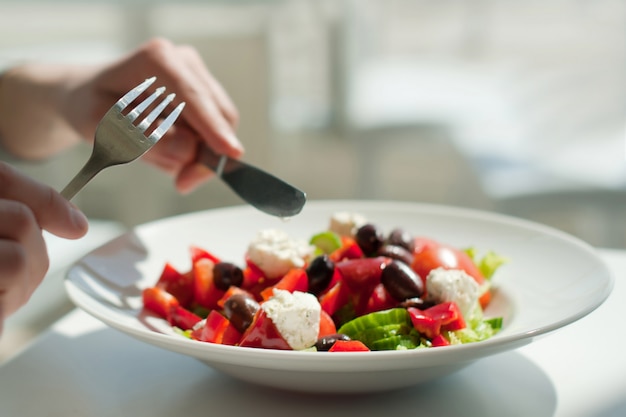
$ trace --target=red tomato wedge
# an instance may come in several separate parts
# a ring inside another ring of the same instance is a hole
[[[318,334],[318,338],[320,338],[329,335],[336,334],[337,332],[336,326],[331,316],[323,310],[321,310],[320,315],[320,326]]]
[[[387,264],[391,261],[390,258],[382,257],[371,258],[351,259],[336,263],[336,269],[340,272],[343,282],[347,287],[356,314],[361,315],[365,312],[369,300],[372,293],[381,280],[382,271]]]
[[[202,320],[199,316],[183,307],[179,305],[172,305],[170,309],[168,316],[168,320],[171,325],[179,328],[183,330],[188,330],[193,328],[196,324]]]
[[[452,302],[447,302],[435,305],[427,309],[422,310],[412,307],[407,308],[412,323],[416,330],[431,340],[442,333],[440,331],[457,330],[467,327],[464,319],[456,303]]]
[[[272,297],[274,289],[280,289],[292,292],[296,291],[307,292],[308,290],[308,277],[305,269],[298,268],[293,268],[286,273],[277,283],[272,286],[266,288],[261,292],[261,296],[264,301]]]
[[[216,310],[212,310],[207,317],[205,324],[199,329],[192,333],[192,338],[200,341],[228,345],[236,345],[243,335],[230,323],[230,321]]]
[[[364,343],[358,340],[337,340],[332,346],[329,350],[329,352],[365,352],[370,350]]]
[[[330,254],[329,257],[332,261],[337,262],[346,259],[358,259],[364,257],[363,251],[357,243],[354,238],[350,237],[343,236],[341,239],[343,245],[337,249]]]
[[[424,281],[431,270],[441,267],[445,269],[461,269],[474,278],[479,285],[483,284],[485,280],[483,275],[467,253],[461,250],[448,245],[438,244],[433,241],[429,241],[429,243],[415,251],[413,261],[411,267]]]
[[[192,263],[194,263],[200,259],[209,259],[214,263],[218,263],[222,260],[210,252],[204,249],[197,246],[190,246],[190,250]]]
[[[239,343],[239,346],[246,347],[285,350],[292,350],[290,346],[280,333],[271,319],[266,314],[264,310],[260,309],[255,316],[254,320],[244,333]]]
[[[328,314],[332,316],[342,307],[349,301],[349,294],[345,283],[339,281],[331,287],[332,288],[321,295],[319,299],[320,304],[322,309]]]
[[[186,307],[189,307],[193,301],[194,295],[194,290],[193,275],[191,272],[183,273],[179,272],[172,264],[166,263],[158,280],[156,286],[163,289],[177,298],[180,304]]]
[[[479,286],[483,286],[485,290],[481,295],[479,300],[481,307],[485,308],[491,300],[491,292],[488,286],[484,286],[486,280],[476,265],[467,253],[457,248],[439,243],[431,239],[423,238],[415,239],[415,248],[413,261],[411,265],[412,269],[417,273],[425,284],[427,276],[431,270],[441,267],[445,269],[459,269],[464,271],[473,278]]]
[[[398,305],[398,301],[393,298],[388,292],[382,283],[379,283],[374,289],[368,301],[367,307],[365,313],[370,313],[384,310],[396,307]]]
[[[214,309],[219,308],[218,302],[224,295],[226,291],[218,289],[215,285],[213,270],[215,263],[211,260],[207,258],[199,258],[193,265],[194,287],[194,299],[197,304],[208,309]]]
[[[447,346],[451,344],[450,343],[445,337],[441,335],[438,335],[433,338],[432,337],[431,343],[433,347]]]
[[[158,287],[150,287],[142,290],[142,298],[144,307],[162,318],[167,319],[171,308],[180,304],[174,296],[163,289]]]

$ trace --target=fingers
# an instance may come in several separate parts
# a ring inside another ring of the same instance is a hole
[[[177,94],[176,101],[186,101],[186,107],[180,117],[198,136],[199,140],[209,145],[218,152],[234,157],[239,157],[244,149],[235,134],[235,125],[238,120],[238,114],[234,105],[222,87],[212,76],[194,49],[184,46],[177,46],[164,39],[154,39],[107,69],[103,75],[107,79],[106,83],[118,94],[123,93],[148,76],[156,76],[158,85],[164,85],[168,90]],[[122,84],[124,89],[118,92]]]
[[[54,190],[27,177],[5,163],[0,162],[0,330],[4,318],[11,314],[26,303],[45,275],[49,266],[49,259],[41,229],[45,229],[61,237],[78,238],[86,233],[88,226],[85,216]]]
[[[61,237],[68,238],[80,238],[87,232],[88,224],[86,217],[76,208],[53,189],[30,178],[20,173],[10,165],[0,162],[0,199],[11,200],[21,203],[31,211],[39,227]]]
[[[186,102],[186,106],[180,117],[164,136],[143,158],[173,176],[178,190],[186,194],[213,176],[211,171],[196,163],[199,143],[210,147],[215,151],[237,159],[242,156],[244,150],[235,133],[236,126],[239,120],[239,115],[236,107],[224,89],[207,68],[196,50],[188,46],[179,46],[163,39],[155,39],[146,43],[136,50],[109,66],[103,68],[98,77],[93,82],[92,91],[110,106],[113,97],[119,97],[138,83],[149,76],[156,76],[158,85],[166,86],[167,91],[176,93],[176,102]]]
[[[178,46],[179,52],[187,64],[191,71],[195,73],[199,81],[204,83],[204,87],[206,91],[210,92],[212,97],[223,116],[232,127],[235,129],[239,121],[239,114],[237,109],[230,97],[222,86],[210,73],[197,51],[193,48],[186,45]]]
[[[0,318],[11,314],[27,302],[30,296],[41,282],[49,266],[49,262],[45,242],[35,217],[26,205],[16,201],[0,199]]]

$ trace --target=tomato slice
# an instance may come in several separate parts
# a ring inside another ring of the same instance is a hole
[[[262,301],[261,292],[269,286],[276,284],[281,278],[273,279],[268,279],[260,268],[246,256],[246,266],[243,272],[244,280],[241,287],[251,293],[257,301]]]
[[[442,335],[438,335],[433,338],[432,337],[431,343],[433,347],[437,347],[446,346],[450,345],[450,342]]]
[[[320,296],[319,301],[322,309],[327,313],[332,316],[341,308],[348,303],[349,299],[349,294],[347,290],[346,285],[342,282],[338,280],[330,289]]]
[[[168,316],[168,322],[173,326],[175,326],[183,330],[188,330],[193,328],[196,324],[202,320],[199,316],[183,307],[179,305],[172,305],[170,309]]]
[[[467,253],[461,250],[448,245],[438,244],[430,240],[429,243],[421,246],[422,249],[416,250],[411,267],[422,279],[425,284],[426,278],[431,270],[441,267],[445,269],[461,269],[474,278],[479,285],[483,284],[485,280],[483,275]]]
[[[321,310],[320,315],[320,326],[318,334],[318,338],[320,338],[329,335],[336,334],[337,332],[336,326],[331,316],[323,310]]]
[[[364,257],[364,253],[354,238],[345,236],[341,238],[342,243],[341,247],[333,251],[329,256],[330,259],[335,262],[338,262],[345,259],[359,259]]]
[[[224,295],[226,291],[218,289],[214,282],[214,277],[213,270],[215,263],[211,260],[207,258],[199,258],[193,265],[194,287],[194,299],[197,304],[208,309],[219,309],[218,302]]]
[[[204,249],[197,246],[191,245],[189,251],[190,249],[192,263],[194,263],[200,259],[210,259],[213,263],[217,263],[221,262],[221,259],[210,252]]]
[[[290,292],[299,291],[304,292],[308,292],[308,277],[305,269],[299,268],[293,268],[286,273],[276,284],[268,287],[261,291],[261,296],[264,301],[272,297],[274,289],[279,289],[286,290]]]
[[[155,286],[163,289],[176,297],[180,304],[186,307],[190,306],[193,300],[194,295],[193,276],[191,272],[184,273],[179,272],[172,264],[166,263],[158,280]]]
[[[454,330],[458,330],[466,327],[466,324],[457,304],[453,302],[445,302],[431,307],[424,310],[412,307],[407,308],[410,318],[415,329],[420,333],[424,335],[431,340],[442,333],[440,331]]]
[[[351,259],[336,263],[336,269],[341,273],[342,282],[346,284],[356,314],[360,315],[364,314],[370,297],[375,288],[381,281],[382,270],[391,260],[390,258],[382,257]]]
[[[370,351],[370,349],[362,342],[358,340],[337,340],[332,346],[329,350],[329,352],[361,352]]]
[[[246,347],[285,350],[292,350],[290,346],[280,333],[271,319],[266,314],[264,310],[259,309],[255,316],[254,320],[244,333],[239,343],[239,346]]]
[[[216,310],[212,310],[207,317],[205,324],[202,328],[192,333],[192,338],[205,342],[229,345],[235,345],[240,341],[242,334],[231,324],[229,320]]]
[[[367,307],[365,313],[366,314],[378,311],[380,311],[396,307],[398,305],[398,301],[393,298],[388,292],[382,283],[379,283],[374,289],[368,301]]]
[[[142,298],[144,307],[156,314],[163,319],[167,319],[171,308],[180,304],[174,296],[163,289],[158,287],[150,287],[142,290]]]

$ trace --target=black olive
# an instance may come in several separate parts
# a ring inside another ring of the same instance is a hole
[[[395,228],[397,229],[392,230],[389,235],[387,239],[387,243],[392,245],[404,247],[408,251],[412,253],[414,249],[414,238],[407,232],[399,228]]]
[[[381,281],[385,288],[392,297],[400,302],[410,298],[421,297],[424,291],[424,285],[421,278],[404,262],[393,260],[383,269],[381,276]]]
[[[317,257],[311,261],[306,270],[308,281],[308,292],[318,296],[328,285],[333,277],[335,266],[334,262],[330,259],[328,255],[324,254]]]
[[[234,294],[225,301],[223,310],[225,318],[228,318],[235,328],[242,333],[250,326],[256,313],[260,307],[259,303],[251,297],[244,294]]]
[[[411,265],[413,260],[413,254],[405,248],[401,246],[389,244],[384,244],[378,251],[376,255],[383,256],[401,261],[407,264],[407,265]]]
[[[347,341],[351,338],[345,334],[337,333],[335,334],[327,335],[319,338],[315,344],[317,351],[328,351],[338,340],[342,340]]]
[[[219,262],[215,264],[213,271],[214,279],[215,286],[222,291],[226,291],[232,285],[238,287],[242,285],[243,281],[243,271],[237,266],[231,263],[225,262]]]
[[[375,255],[378,250],[382,245],[384,241],[384,237],[378,228],[372,224],[366,224],[357,229],[355,239],[358,245],[366,256],[371,256]]]

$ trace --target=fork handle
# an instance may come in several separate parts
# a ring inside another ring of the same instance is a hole
[[[90,158],[82,168],[60,193],[64,197],[68,200],[71,200],[93,177],[105,167],[93,158]]]

